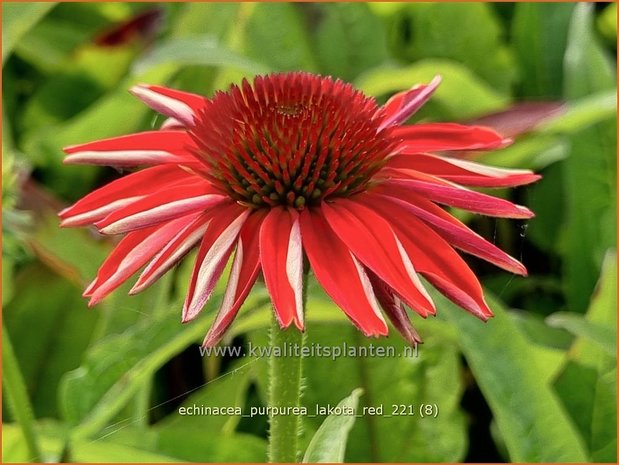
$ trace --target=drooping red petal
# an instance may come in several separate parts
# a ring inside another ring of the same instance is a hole
[[[296,210],[275,207],[271,209],[261,225],[260,232],[260,259],[265,283],[273,302],[275,313],[281,327],[285,328],[294,322],[298,329],[304,330],[304,314],[302,294],[303,290],[303,253],[299,220],[299,216]]]
[[[368,277],[359,261],[354,257],[346,245],[337,236],[324,218],[320,209],[304,209],[300,216],[301,232],[304,248],[316,278],[323,288],[336,304],[340,306],[358,328],[367,336],[374,336],[385,335],[389,332],[379,308]]]
[[[161,189],[156,192],[115,211],[96,224],[102,234],[118,234],[137,229],[143,228],[169,220],[173,218],[195,212],[201,211],[218,204],[229,199],[207,183],[201,180],[198,183]]]
[[[534,214],[527,208],[496,197],[474,191],[430,175],[407,169],[408,178],[390,179],[387,185],[400,188],[404,192],[420,195],[435,202],[489,216],[522,219],[532,218]]]
[[[503,147],[511,142],[489,128],[478,126],[466,126],[453,123],[429,123],[395,127],[392,135],[403,139],[399,152],[404,153],[412,153],[459,150],[489,150]]]
[[[199,160],[191,154],[195,144],[185,131],[177,131],[165,130],[163,131],[148,131],[124,136],[109,138],[88,143],[70,146],[62,149],[69,155],[62,161],[67,164],[87,164],[126,167],[142,165],[152,165],[168,163],[189,164],[200,164]]]
[[[436,155],[418,153],[420,154],[398,154],[390,158],[385,166],[389,168],[401,170],[412,170],[439,177],[458,184],[482,187],[513,187],[528,184],[538,180],[542,177],[528,170],[504,169],[485,165],[469,161]],[[407,177],[405,171],[401,177]],[[398,173],[390,170],[390,174]]]
[[[388,222],[372,210],[350,199],[340,199],[331,204],[323,202],[321,208],[330,226],[340,238],[363,264],[372,270],[401,296],[407,304],[422,316],[435,313],[435,309],[431,299],[417,276],[412,264]]]
[[[72,226],[80,226],[91,224],[104,218],[112,212],[128,205],[154,192],[158,189],[169,187],[174,184],[190,181],[194,176],[181,168],[169,165],[149,168],[124,176],[92,192],[58,214],[62,221],[61,226],[65,227]]]
[[[427,85],[418,85],[409,90],[398,93],[391,97],[383,107],[385,118],[379,129],[379,130],[389,126],[401,124],[409,118],[422,106],[426,103],[441,82],[441,77],[437,76]]]
[[[206,105],[206,100],[203,96],[159,86],[140,84],[132,88],[130,92],[156,111],[164,115],[175,119],[182,122],[185,126],[193,126],[195,115]]]
[[[210,216],[207,214],[198,214],[194,221],[179,230],[171,240],[166,245],[150,262],[143,271],[129,293],[132,295],[139,293],[148,287],[162,276],[185,256],[202,238],[208,226]]]
[[[408,343],[414,345],[422,343],[422,339],[414,328],[400,298],[396,295],[390,287],[375,274],[370,270],[368,270],[368,275],[376,296],[382,307],[392,323]]]
[[[259,233],[262,222],[266,214],[266,210],[258,210],[248,217],[240,232],[236,250],[225,293],[215,321],[209,330],[203,342],[203,346],[211,347],[219,342],[233,321],[256,281],[260,271]]]
[[[138,270],[149,260],[182,228],[193,221],[196,215],[189,215],[159,226],[155,226],[127,234],[118,244],[100,267],[96,278],[88,287],[84,293],[84,297],[90,297],[89,306],[93,306],[119,286]]]
[[[363,196],[363,202],[384,214],[389,221],[397,236],[401,241],[416,270],[425,277],[440,291],[457,304],[482,320],[487,320],[492,314],[485,301],[482,288],[476,276],[464,261],[440,235],[404,207],[402,201],[381,195],[368,194]]]
[[[440,207],[430,201],[391,184],[386,183],[377,188],[375,192],[401,200],[406,209],[429,225],[451,244],[463,251],[474,255],[510,272],[526,276],[527,272],[525,266],[491,243],[487,241]]]
[[[182,322],[187,322],[195,318],[203,308],[210,296],[227,262],[242,226],[249,214],[249,210],[231,202],[227,202],[216,207],[206,213],[210,219],[203,237],[197,256],[183,310]]]

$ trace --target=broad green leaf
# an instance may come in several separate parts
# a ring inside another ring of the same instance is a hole
[[[40,22],[24,36],[20,39],[15,48],[15,54],[46,73],[53,73],[59,71],[63,65],[70,61],[70,54],[77,46],[88,39],[91,31],[84,30],[73,23],[62,21],[58,21],[49,15]]]
[[[252,9],[244,31],[243,43],[246,53],[252,58],[267,65],[275,71],[317,71],[317,64],[312,50],[309,35],[301,11],[301,5],[293,3],[255,3]]]
[[[70,445],[71,457],[72,461],[79,463],[111,463],[126,462],[149,463],[174,463],[180,461],[175,458],[146,451],[136,448],[114,443],[109,441],[101,440],[93,441],[75,441]]]
[[[212,37],[206,36],[197,36],[189,38],[170,39],[166,42],[162,42],[147,55],[135,64],[134,73],[141,74],[156,66],[164,64],[173,64],[179,66],[194,65],[223,66],[236,68],[252,74],[263,74],[269,71],[267,67],[240,55],[228,50]]]
[[[567,208],[565,274],[568,307],[574,311],[585,312],[605,250],[615,244],[616,230],[616,118],[582,130],[570,136],[571,152],[564,164],[564,182]],[[616,88],[616,78],[609,60],[596,41],[592,33],[593,5],[580,3],[574,8],[565,58],[565,94],[570,99],[582,98],[592,94]]]
[[[467,68],[456,62],[448,60],[432,59],[425,59],[403,68],[378,68],[370,70],[360,76],[355,82],[356,86],[367,94],[377,96],[387,95],[410,88],[416,84],[428,82],[437,75],[442,75],[443,81],[429,102],[437,102],[446,118],[467,119],[501,109],[508,103],[508,99],[495,91]]]
[[[157,425],[147,428],[138,428],[124,424],[120,425],[105,436],[106,440],[119,444],[149,452],[175,458],[176,461],[189,462],[226,463],[255,462],[259,463],[266,462],[266,442],[263,438],[248,434],[232,432],[221,432],[184,423],[188,416],[180,416],[181,420],[176,422],[174,426],[159,429]],[[173,416],[178,417],[177,411]],[[219,404],[220,407],[227,404]]]
[[[157,443],[157,448],[165,453],[174,454],[185,461],[200,462],[218,462],[222,463],[239,462],[250,462],[267,463],[266,440],[252,435],[238,433],[231,435],[216,435],[210,436],[208,430],[182,429],[170,430],[160,434]]]
[[[616,90],[610,90],[595,93],[576,100],[567,101],[565,112],[555,118],[541,124],[537,132],[542,133],[558,133],[567,134],[577,132],[594,124],[610,119],[615,116],[617,111]]]
[[[112,50],[92,45],[87,45],[74,52],[73,59],[63,67],[62,71],[55,74],[44,82],[29,99],[23,110],[19,123],[19,131],[28,132],[47,125],[58,124],[81,112],[108,91],[114,88],[128,71],[129,64],[136,54],[132,47],[116,47]],[[75,88],[81,88],[80,94],[75,92]]]
[[[63,441],[59,438],[52,435],[48,435],[44,434],[44,429],[37,425],[38,435],[42,451],[44,458],[31,457],[29,453],[19,425],[3,421],[2,426],[2,463],[28,463],[36,461],[43,462],[59,462],[63,447]]]
[[[587,321],[583,315],[569,312],[559,312],[551,315],[547,318],[546,322],[551,326],[559,328],[563,328],[575,335],[586,339],[595,344],[599,345],[611,355],[616,354],[616,335],[613,328]]]
[[[312,5],[313,13],[319,18],[317,26],[312,32],[315,42],[315,50],[321,73],[340,78],[347,81],[354,79],[361,71],[380,65],[387,57],[386,33],[382,22],[373,14],[365,3],[327,3]],[[372,40],[367,40],[371,34]]]
[[[545,3],[523,2],[516,4],[514,16],[512,23],[512,41],[514,52],[520,67],[520,84],[523,94],[528,97],[544,98],[544,99],[560,97],[563,79],[562,62],[565,51],[570,17],[574,7],[574,3]]]
[[[170,27],[170,36],[174,38],[191,38],[199,35],[210,34],[215,38],[220,41],[224,40],[230,28],[238,22],[238,16],[241,5],[235,2],[226,3],[193,2],[181,4],[182,9],[177,15]]]
[[[609,353],[608,349],[602,346],[588,334],[578,338],[570,350],[564,367],[554,383],[562,400],[584,438],[590,453],[589,460],[596,462],[616,462],[617,433],[616,428],[616,352]],[[615,250],[611,250],[607,254],[603,264],[600,280],[586,315],[584,323],[594,327],[611,329],[611,345],[616,348],[617,300],[617,263]]]
[[[90,339],[100,315],[87,309],[85,300],[81,298],[74,285],[38,264],[34,264],[18,272],[14,286],[20,290],[5,309],[4,320],[10,334],[29,392],[36,417],[50,417],[58,415],[56,393],[61,378],[66,372],[79,366],[82,355],[90,343]],[[45,289],[45,306],[42,310],[41,289]]]
[[[431,2],[425,3],[408,3],[402,13],[394,18],[391,36],[395,44],[395,52],[410,62],[431,58],[449,59],[459,63],[501,92],[507,95],[515,77],[514,61],[510,50],[505,44],[500,23],[488,4],[473,2],[467,3]]]
[[[122,334],[109,336],[96,344],[87,353],[83,366],[65,375],[60,390],[62,413],[69,423],[76,426],[72,434],[77,439],[92,436],[104,427],[111,418],[121,409],[164,363],[191,344],[197,342],[205,332],[213,318],[203,318],[191,325],[185,326],[179,325],[177,314],[166,314],[142,322]]]
[[[609,4],[599,16],[597,21],[598,27],[601,33],[608,39],[611,44],[615,44],[617,39],[617,4],[613,2]]]
[[[90,348],[81,367],[69,373],[64,377],[60,390],[62,412],[66,420],[73,425],[77,425],[72,432],[73,437],[77,439],[92,436],[102,429],[132,398],[160,367],[191,344],[201,341],[213,319],[218,296],[213,296],[203,311],[206,315],[189,325],[180,325],[176,312],[155,312],[151,318],[143,320],[123,333],[106,337]],[[258,308],[264,304],[264,300],[250,296],[245,305]],[[180,303],[172,305],[182,308]],[[220,288],[215,292],[221,292]]]
[[[480,388],[491,409],[510,456],[510,462],[584,462],[587,458],[582,439],[568,416],[564,411],[556,394],[553,390],[546,374],[548,370],[544,363],[498,301],[487,296],[487,300],[496,316],[485,325],[442,298],[437,299],[437,304],[456,328],[460,346]]]
[[[52,9],[56,6],[56,2],[7,2],[3,4],[2,13],[2,65],[7,60],[15,46],[21,38],[25,34]]]
[[[332,414],[326,418],[312,438],[303,458],[303,463],[340,463],[344,461],[347,440],[350,431],[354,425],[359,397],[362,395],[362,389],[355,389],[351,394],[340,402],[336,408],[341,409],[345,413],[339,414]],[[346,413],[349,409],[355,414]]]
[[[535,245],[552,254],[559,255],[562,251],[565,238],[565,187],[563,183],[563,168],[559,162],[546,168],[543,173],[543,180],[527,188],[527,204],[537,215],[528,222],[527,236]],[[564,156],[569,153],[569,148],[565,143],[562,147]]]

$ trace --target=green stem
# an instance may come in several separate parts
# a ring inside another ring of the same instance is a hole
[[[24,381],[7,331],[3,324],[2,329],[3,355],[3,368],[2,373],[3,385],[13,416],[19,424],[26,442],[31,461],[38,461],[43,459],[34,426],[35,420]]]
[[[306,336],[295,327],[290,327],[285,330],[280,329],[278,322],[274,317],[270,333],[271,356],[269,360],[269,407],[273,408],[300,407],[301,403],[302,383],[302,358],[301,353]],[[301,416],[295,413],[274,415],[270,412],[269,450],[269,462],[274,463],[293,463],[298,462],[300,456],[299,439],[301,432]],[[287,350],[282,356],[276,356],[277,352]],[[307,295],[304,288],[304,296]]]

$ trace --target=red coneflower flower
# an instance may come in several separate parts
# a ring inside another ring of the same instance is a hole
[[[524,266],[457,220],[437,204],[497,217],[529,218],[534,215],[526,208],[461,186],[506,187],[531,183],[540,177],[529,171],[498,169],[429,152],[496,149],[510,142],[488,128],[444,123],[400,125],[425,103],[441,81],[437,79],[394,96],[383,106],[342,81],[301,72],[265,76],[218,93],[211,99],[158,86],[138,85],[131,92],[155,110],[170,118],[159,131],[149,131],[65,148],[67,163],[106,165],[121,167],[151,166],[121,178],[97,190],[61,212],[62,226],[95,225],[102,234],[126,234],[103,264],[84,294],[93,306],[146,264],[130,294],[140,292],[158,279],[199,243],[197,257],[182,315],[183,323],[195,318],[206,303],[233,251],[234,257],[222,305],[204,343],[216,344],[233,320],[261,271],[281,327],[304,327],[302,287],[305,256],[317,280],[348,317],[367,336],[387,335],[388,329],[379,306],[410,343],[419,342],[403,304],[424,317],[435,313],[435,307],[417,274],[421,275],[450,299],[484,321],[492,315],[476,276],[453,248],[470,253],[514,273],[526,275]]]

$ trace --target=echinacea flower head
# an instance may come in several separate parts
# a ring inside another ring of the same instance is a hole
[[[510,142],[488,128],[445,123],[403,125],[431,96],[441,79],[393,96],[384,106],[340,80],[300,72],[260,76],[208,98],[163,87],[144,85],[133,87],[132,93],[153,109],[168,117],[160,129],[68,147],[65,162],[141,168],[96,190],[60,213],[63,227],[93,225],[103,234],[125,234],[84,293],[94,305],[141,269],[131,294],[144,290],[180,261],[191,250],[197,247],[197,255],[182,314],[183,322],[194,319],[208,301],[230,258],[232,262],[221,306],[204,344],[216,344],[232,322],[257,279],[262,274],[280,326],[304,328],[303,288],[304,262],[308,262],[317,281],[357,327],[368,337],[388,334],[385,314],[410,343],[421,342],[409,319],[405,305],[423,317],[434,314],[436,309],[419,276],[425,279],[455,303],[484,321],[492,316],[475,275],[455,249],[472,254],[516,274],[527,274],[523,265],[461,223],[441,206],[449,206],[496,217],[530,218],[533,214],[526,208],[468,187],[508,187],[531,183],[540,177],[529,171],[500,169],[446,156],[444,152],[497,149]]]

